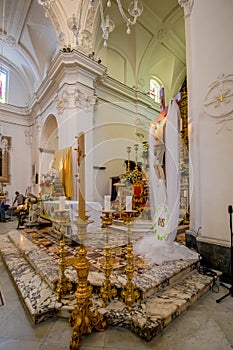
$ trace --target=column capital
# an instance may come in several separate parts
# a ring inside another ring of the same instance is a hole
[[[179,5],[184,8],[184,13],[185,17],[191,16],[190,15],[193,7],[194,1],[195,0],[178,0]]]

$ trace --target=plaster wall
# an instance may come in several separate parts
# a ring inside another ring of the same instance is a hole
[[[229,115],[226,122],[222,123],[226,115],[222,111],[225,107],[226,100],[224,100],[212,108],[205,107],[211,83],[218,81],[221,74],[232,74],[233,46],[229,44],[229,36],[233,31],[232,15],[233,11],[233,3],[229,0],[195,0],[190,19],[190,35],[187,39],[191,48],[191,58],[189,62],[192,66],[188,68],[189,76],[189,86],[191,86],[189,97],[192,101],[192,106],[189,117],[192,122],[192,132],[190,136],[190,148],[192,157],[191,161],[194,166],[194,177],[191,190],[191,210],[196,214],[191,216],[191,229],[197,230],[201,226],[201,240],[221,244],[228,244],[230,240],[229,232],[228,205],[232,204],[233,198],[232,176],[233,170],[232,152],[233,142],[232,134],[233,122]],[[217,98],[221,93],[225,93],[217,82],[212,98],[217,102]],[[213,118],[209,114],[213,113],[214,108],[215,112],[219,109],[219,118]],[[231,108],[232,102],[227,105]]]
[[[11,149],[9,152],[10,160],[9,169],[10,179],[10,183],[6,185],[5,190],[8,191],[7,200],[7,204],[11,205],[16,190],[24,194],[27,188],[31,183],[31,176],[32,172],[31,163],[31,149],[29,144],[27,146],[24,131],[25,133],[25,127],[22,122],[20,125],[20,116],[18,116],[18,123],[10,122],[10,115],[8,118],[8,122],[2,123],[0,124],[3,126],[4,134],[11,137]]]

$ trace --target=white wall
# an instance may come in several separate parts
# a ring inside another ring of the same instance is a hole
[[[12,116],[12,113],[8,113],[2,111],[0,123],[3,128],[4,134],[11,137],[11,143],[12,147],[9,153],[10,155],[10,164],[9,168],[10,178],[10,182],[5,188],[6,191],[8,191],[7,204],[12,204],[12,200],[14,196],[16,190],[24,194],[27,188],[31,183],[31,175],[32,171],[31,162],[31,149],[29,145],[26,145],[25,134],[25,122],[20,115],[16,115]]]
[[[191,189],[191,228],[196,230],[201,226],[201,240],[223,244],[228,244],[230,239],[229,230],[229,224],[228,205],[233,203],[233,188],[232,184],[233,166],[232,156],[233,140],[233,125],[232,116],[233,106],[232,97],[218,101],[217,97],[221,94],[226,95],[228,88],[232,91],[233,79],[225,85],[221,83],[218,77],[222,74],[233,74],[233,47],[228,37],[233,31],[232,15],[233,11],[233,2],[229,0],[195,0],[190,19],[190,36],[187,34],[188,46],[192,50],[188,52],[190,56],[188,61],[192,68],[188,67],[189,81],[190,117],[192,121],[192,133],[190,137],[190,149],[194,166],[194,172],[193,185]],[[211,96],[212,102],[205,108],[205,103],[209,101],[210,84],[215,84]],[[219,114],[218,118],[212,117],[208,114]],[[226,114],[226,110],[231,110],[231,114]],[[224,118],[228,119],[222,124]]]

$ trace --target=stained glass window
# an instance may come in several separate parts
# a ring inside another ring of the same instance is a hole
[[[150,96],[156,103],[160,103],[160,90],[162,85],[156,80],[155,79],[151,79],[150,82]]]
[[[7,96],[6,92],[7,90],[7,71],[2,68],[0,68],[0,102],[5,103],[6,103]]]

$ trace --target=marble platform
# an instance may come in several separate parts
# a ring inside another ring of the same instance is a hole
[[[108,324],[122,326],[130,329],[144,339],[150,340],[213,286],[213,277],[198,273],[199,260],[182,260],[166,263],[161,266],[150,266],[146,261],[142,261],[139,257],[135,257],[135,270],[134,282],[141,295],[141,302],[133,305],[132,311],[129,311],[123,302],[119,300],[113,300],[106,308],[102,308],[102,301],[98,295],[98,291],[104,279],[104,275],[101,267],[103,256],[103,250],[105,238],[105,234],[99,232],[98,238],[92,237],[88,246],[88,258],[91,264],[89,279],[96,293],[93,297],[93,308],[104,314]],[[59,277],[59,257],[57,253],[59,239],[53,245],[51,250],[37,242],[33,243],[33,236],[36,240],[36,232],[27,232],[12,230],[2,240],[0,250],[3,260],[13,280],[24,305],[34,324],[44,321],[48,317],[68,317],[77,303],[73,294],[59,302],[56,299],[55,287]],[[125,235],[119,236],[117,241],[123,245],[119,247],[116,243],[116,235],[114,233],[112,249],[115,249],[114,262],[111,281],[120,292],[126,283],[126,277],[124,273],[125,261]],[[76,273],[71,266],[67,266],[66,274],[72,282],[75,290],[77,281]],[[66,246],[69,256],[77,256],[77,247]],[[46,241],[42,236],[41,240]]]

